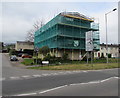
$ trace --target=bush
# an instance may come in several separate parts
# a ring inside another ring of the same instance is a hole
[[[43,58],[43,60],[47,61],[51,61],[49,60],[52,59],[52,56],[49,54]]]
[[[62,56],[63,61],[64,60],[67,60],[68,58],[68,53],[64,53]]]
[[[45,46],[39,49],[39,53],[43,54],[44,56],[48,55],[46,54],[50,52],[50,50],[48,46]]]
[[[17,53],[15,49],[13,49],[9,51],[9,55],[16,55]]]

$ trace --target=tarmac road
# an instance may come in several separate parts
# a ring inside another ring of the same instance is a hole
[[[90,95],[95,96],[97,95],[102,96],[117,96],[118,94],[118,71],[117,67],[116,69],[92,71],[50,71],[38,70],[34,70],[24,69],[20,67],[13,67],[11,63],[8,58],[4,53],[2,57],[3,63],[2,65],[3,71],[2,86],[2,95],[5,96],[60,96],[86,96]]]

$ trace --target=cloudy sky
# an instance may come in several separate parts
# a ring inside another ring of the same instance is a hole
[[[2,2],[2,41],[6,43],[15,43],[16,41],[20,41],[25,40],[26,35],[28,30],[29,30],[34,27],[33,26],[33,25],[36,20],[40,19],[44,20],[45,23],[49,21],[51,19],[56,15],[61,12],[66,11],[73,11],[78,12],[85,15],[89,16],[94,17],[98,20],[99,20],[100,25],[100,42],[103,43],[105,42],[105,14],[115,8],[118,8],[118,3],[116,2],[42,2],[44,3],[40,2]],[[108,15],[108,42],[114,44],[114,43],[118,43],[118,11],[116,11],[109,14]]]

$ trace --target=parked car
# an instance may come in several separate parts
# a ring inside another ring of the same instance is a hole
[[[32,58],[32,56],[28,54],[24,54],[23,53],[22,58]]]
[[[18,57],[20,57],[24,54],[22,53],[20,53],[19,52]]]
[[[10,61],[18,61],[18,57],[17,59],[16,55],[11,55],[10,57]]]

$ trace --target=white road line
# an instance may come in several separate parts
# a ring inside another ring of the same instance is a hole
[[[51,73],[50,75],[52,76],[53,75],[58,75],[58,73]]]
[[[81,85],[90,84],[94,84],[103,82],[107,81],[111,79],[116,79],[114,78],[118,79],[118,77],[112,77],[110,78],[102,80],[94,81],[93,81],[85,83],[82,83],[70,84],[70,86],[75,85]],[[51,91],[62,88],[67,86],[69,85],[63,85],[65,86],[60,86],[55,88],[49,89],[38,93],[41,94]]]
[[[42,74],[42,76],[49,76],[49,74]]]
[[[67,72],[64,72],[70,74],[74,72],[70,71],[65,71]]]
[[[65,72],[59,72],[56,74],[61,75],[68,74]]]
[[[104,82],[114,78],[117,79],[119,79],[119,77],[110,77],[110,78],[102,80],[99,82]]]
[[[61,73],[65,73],[63,72],[57,72],[61,74]]]
[[[32,76],[27,75],[25,76],[20,76],[23,78],[30,78]]]
[[[64,85],[62,86],[61,86],[50,89],[36,93],[28,93],[24,94],[12,95],[15,96],[27,96],[31,95],[40,94],[46,93],[51,91],[59,89],[70,85]],[[69,84],[71,85],[69,86],[80,85],[92,84],[104,82],[112,79],[119,79],[119,77],[111,77],[103,80],[93,81],[92,81],[84,83]]]
[[[79,71],[73,71],[71,72],[75,72],[75,73]]]
[[[24,94],[12,95],[15,96],[25,96],[34,95],[38,93],[26,93],[28,94]]]
[[[65,86],[60,86],[55,88],[49,89],[38,93],[41,94],[51,91],[62,88],[68,85],[63,85]]]
[[[89,71],[81,71],[87,73]]]
[[[51,75],[58,75],[58,73],[54,73]]]
[[[34,77],[41,77],[41,75],[31,75]]]
[[[113,79],[119,79],[119,77],[112,77],[102,80],[94,81],[83,83],[69,84],[72,85],[80,85],[91,84],[100,83]]]
[[[10,79],[16,79],[14,80],[19,79],[20,79],[20,77],[10,77]]]

